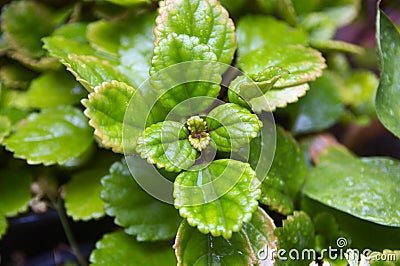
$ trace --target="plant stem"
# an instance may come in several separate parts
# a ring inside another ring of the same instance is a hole
[[[81,252],[80,251],[76,241],[74,237],[69,224],[66,216],[61,204],[61,200],[55,200],[51,199],[52,204],[57,212],[67,239],[77,259],[80,266],[87,266],[87,262],[85,258]]]

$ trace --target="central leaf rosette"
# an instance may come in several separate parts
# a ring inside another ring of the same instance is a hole
[[[187,121],[187,125],[190,132],[190,134],[188,138],[190,143],[193,147],[199,151],[206,148],[210,141],[210,136],[208,132],[207,125],[206,121],[205,121],[201,118],[198,116],[191,116]]]
[[[188,223],[197,227],[202,233],[210,233],[216,236],[222,235],[226,238],[230,238],[232,233],[240,230],[244,222],[249,222],[253,213],[257,208],[261,192],[256,174],[249,164],[233,159],[249,150],[250,141],[258,136],[263,124],[257,116],[245,108],[233,103],[223,103],[207,111],[200,112],[189,117],[181,117],[175,116],[167,117],[165,121],[149,125],[137,140],[137,151],[148,163],[153,164],[158,168],[163,168],[169,172],[180,172],[174,182],[174,204],[179,210],[181,216],[187,219]],[[227,213],[226,210],[232,210],[233,204],[235,211]],[[193,101],[190,105],[193,109]]]
[[[211,110],[208,114],[201,117],[198,115],[192,116],[186,120],[186,123],[168,120],[154,124],[146,128],[143,133],[138,139],[137,144],[137,152],[150,163],[171,172],[179,172],[182,170],[189,170],[195,163],[196,159],[200,157],[200,153],[209,146],[211,142],[215,144],[216,150],[222,152],[236,152],[258,135],[262,124],[258,117],[245,108],[233,103],[226,103],[218,106]]]

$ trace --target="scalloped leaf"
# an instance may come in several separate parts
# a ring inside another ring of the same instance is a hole
[[[160,201],[148,194],[137,184],[129,171],[127,164],[123,161],[117,162],[111,166],[109,175],[105,176],[102,180],[103,190],[101,194],[102,199],[106,202],[105,208],[108,215],[115,217],[115,223],[125,228],[125,232],[131,235],[135,235],[138,241],[152,241],[169,239],[174,237],[181,220],[175,208],[170,205]],[[142,163],[146,163],[144,160]]]
[[[257,263],[257,265],[267,265],[272,262],[271,257],[265,256],[265,260],[258,260],[257,257],[259,251],[268,247],[271,251],[275,249],[275,244],[276,238],[274,234],[275,226],[272,219],[259,207],[250,222],[244,225],[242,230],[233,234],[230,240],[225,239],[221,237],[214,237],[210,235],[206,235],[201,233],[196,229],[192,227],[185,221],[183,221],[178,231],[174,246],[177,259],[178,259],[178,265],[253,265]]]
[[[37,59],[45,55],[45,52],[42,48],[41,38],[50,34],[53,30],[55,26],[55,22],[52,17],[52,14],[48,8],[39,2],[29,1],[17,1],[9,4],[2,10],[1,23],[1,29],[6,40],[12,49],[24,54],[26,56]]]
[[[239,57],[241,57],[252,51],[262,48],[268,45],[270,46],[293,45],[299,44],[302,45],[307,45],[308,41],[308,37],[305,31],[299,28],[293,28],[285,22],[277,20],[275,18],[267,16],[256,16],[252,15],[240,18],[237,28],[238,52]]]
[[[156,14],[151,12],[150,14],[144,14],[118,21],[106,21],[102,20],[89,24],[87,31],[87,36],[92,46],[99,50],[110,54],[119,58],[120,65],[120,69],[129,80],[134,87],[139,87],[149,76],[149,72],[154,45],[154,36],[153,32]]]
[[[286,107],[289,103],[293,103],[298,101],[300,97],[304,96],[310,88],[308,84],[302,84],[297,86],[282,88],[284,89],[273,89],[269,91],[263,96],[255,98],[250,100],[251,109],[256,113],[260,113],[263,111],[269,112],[274,111],[278,108]]]
[[[335,146],[327,148],[325,152],[318,157],[318,165],[307,172],[306,180],[303,191],[307,196],[324,204],[365,220],[384,225],[400,227],[400,209],[398,203],[400,199],[400,162],[393,159],[373,157],[363,158],[359,159],[352,154],[342,146]]]
[[[335,77],[329,72],[324,72],[323,76],[310,84],[311,89],[308,93],[306,97],[301,98],[298,103],[292,107],[297,110],[292,115],[292,131],[296,134],[320,131],[331,126],[341,119],[344,113],[344,106],[338,92],[338,90],[341,86],[337,83]],[[317,113],[315,110],[315,106],[319,106]]]
[[[137,152],[151,164],[156,164],[158,168],[165,168],[166,171],[173,172],[178,172],[183,169],[189,169],[194,163],[198,154],[197,150],[192,146],[188,138],[189,136],[189,131],[183,124],[173,121],[166,121],[154,124],[146,128],[141,137],[138,138],[137,145]]]
[[[398,100],[400,97],[400,85],[397,81],[400,77],[400,63],[399,59],[400,53],[400,35],[399,31],[386,14],[378,8],[376,21],[377,25],[377,33],[376,37],[378,53],[380,57],[381,67],[381,72],[380,83],[377,91],[375,105],[377,114],[379,119],[385,127],[398,137],[400,138],[400,125],[399,121],[400,115],[400,109],[398,105]]]
[[[27,172],[20,170],[4,170],[0,170],[0,213],[3,213],[5,216],[10,217],[16,216],[19,213],[24,212],[28,209],[29,203],[31,200],[31,195],[30,191],[31,181],[29,174]]]
[[[91,146],[93,139],[93,133],[87,122],[87,120],[79,109],[69,106],[58,106],[60,107],[44,109],[39,113],[34,113],[30,115],[22,122],[17,125],[15,132],[3,141],[7,150],[14,152],[14,157],[27,160],[28,164],[38,164],[42,163],[47,166],[53,164],[63,164],[72,159],[80,156]]]
[[[110,233],[104,235],[103,238],[96,243],[96,249],[93,250],[90,256],[90,261],[92,266],[105,266],[118,264],[119,265],[145,265],[149,266],[170,265],[176,265],[176,259],[173,250],[168,243],[139,243],[132,237],[126,234],[122,231]]]
[[[184,80],[186,83],[176,86],[169,90],[161,96],[161,102],[167,109],[171,109],[184,100],[200,96],[217,97],[220,89],[221,76],[223,72],[218,65],[214,70],[206,63],[203,64],[195,63],[181,67],[177,66],[169,70],[162,72],[158,71],[179,63],[197,60],[212,61],[217,61],[217,57],[209,46],[201,43],[201,40],[197,37],[185,35],[178,35],[175,33],[171,33],[166,38],[159,40],[158,45],[154,49],[154,53],[152,61],[152,67],[150,71],[152,85],[162,93],[166,90],[170,88],[171,84],[181,84]],[[199,81],[206,79],[211,82],[205,82]]]
[[[105,82],[100,86],[95,87],[94,92],[90,93],[87,99],[83,99],[82,103],[87,109],[83,113],[90,119],[89,124],[95,129],[94,134],[100,139],[103,146],[110,148],[115,152],[119,153],[123,153],[122,137],[124,116],[129,103],[136,91],[135,89],[122,82],[116,81],[109,82]],[[133,126],[130,129],[141,132],[140,128]]]
[[[279,67],[289,72],[290,74],[284,76],[275,83],[274,87],[281,88],[293,86],[313,81],[318,77],[322,75],[322,69],[326,68],[325,60],[320,53],[316,50],[298,45],[283,45],[281,46],[275,46],[265,47],[258,49],[246,54],[245,56],[239,58],[238,62],[238,66],[247,74],[259,73],[268,67]]]
[[[168,0],[160,2],[159,15],[156,20],[157,25],[154,31],[156,37],[155,46],[161,46],[160,41],[167,38],[170,34],[175,33],[179,35],[184,35],[197,38],[200,44],[207,46],[212,53],[216,55],[217,60],[226,64],[231,64],[236,47],[236,38],[234,25],[227,12],[217,0],[202,0],[180,1]]]
[[[296,250],[299,254],[303,254],[301,251],[314,248],[314,227],[312,221],[308,215],[304,212],[300,211],[295,211],[292,216],[288,216],[286,220],[283,220],[283,226],[275,229],[275,233],[277,237],[279,249],[283,249],[287,251],[285,254],[281,254],[288,260],[277,260],[275,265],[308,265],[312,261],[307,259],[307,256],[301,257],[300,255],[299,259],[293,259],[293,256],[288,255],[288,251],[292,250]]]
[[[30,107],[37,108],[48,108],[55,107],[59,105],[67,105],[74,104],[79,102],[81,98],[85,97],[87,93],[75,80],[68,72],[62,71],[57,72],[48,72],[44,73],[37,78],[32,81],[28,89],[27,94],[27,100]]]
[[[292,213],[294,209],[294,201],[303,184],[306,173],[306,163],[302,151],[297,143],[290,133],[286,132],[281,128],[277,128],[277,140],[274,160],[268,173],[261,185],[262,195],[260,199],[260,202],[266,205],[271,209],[285,215]],[[259,159],[259,153],[250,153],[249,161],[253,161],[253,156]],[[257,178],[261,179],[264,177],[259,177]]]
[[[8,227],[8,223],[6,217],[2,214],[0,212],[0,240],[5,233]]]
[[[12,127],[12,124],[10,120],[7,116],[1,115],[0,116],[0,143],[2,143],[3,139],[7,136],[8,136],[11,131]]]
[[[237,151],[245,144],[250,142],[253,138],[257,137],[261,127],[262,127],[262,122],[258,119],[257,115],[251,113],[245,108],[233,103],[225,103],[227,104],[220,105],[213,109],[207,116],[206,120],[210,136],[215,143],[218,150],[225,152]]]
[[[128,81],[128,78],[118,68],[118,62],[117,58],[98,52],[86,43],[64,37],[64,36],[55,35],[50,37],[43,38],[44,46],[49,52],[53,56],[60,60],[67,68],[86,89],[91,92],[95,87],[100,85],[106,81],[118,80],[124,82]]]
[[[65,207],[68,216],[72,217],[74,221],[87,221],[91,219],[99,219],[105,215],[104,205],[105,203],[101,200],[100,196],[102,189],[100,180],[107,172],[107,171],[96,169],[91,169],[82,171],[72,176],[71,180],[66,184],[65,193]]]
[[[189,171],[183,172],[177,176],[174,185],[175,208],[179,208],[179,212],[182,217],[187,218],[188,222],[191,226],[197,226],[198,230],[205,234],[210,233],[214,236],[222,236],[227,239],[231,238],[233,232],[238,232],[242,227],[243,223],[251,221],[252,213],[257,209],[258,203],[257,201],[261,194],[255,175],[249,164],[238,161],[226,159],[222,159],[214,161],[204,169],[195,171]]]

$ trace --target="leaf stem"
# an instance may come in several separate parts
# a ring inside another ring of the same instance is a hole
[[[86,266],[88,265],[86,260],[82,253],[80,251],[71,229],[64,211],[62,207],[61,200],[57,199],[59,200],[50,199],[53,206],[57,212],[63,228],[64,232],[71,247],[77,259],[80,266]]]

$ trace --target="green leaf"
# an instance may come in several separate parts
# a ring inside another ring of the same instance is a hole
[[[344,107],[338,93],[338,85],[334,77],[329,72],[325,72],[323,76],[310,84],[311,90],[308,92],[307,97],[300,99],[298,103],[293,106],[297,111],[293,118],[293,125],[292,130],[295,134],[319,131],[327,128],[331,126],[341,118],[344,113]],[[318,111],[315,110],[316,106],[318,106]]]
[[[86,151],[90,146],[93,140],[92,131],[87,123],[86,119],[80,110],[69,106],[58,106],[60,107],[44,109],[39,113],[34,113],[28,116],[25,121],[17,126],[16,132],[3,141],[7,150],[14,152],[15,157],[27,160],[28,164],[38,164],[42,163],[47,166],[56,163],[63,164],[72,159],[78,157]]]
[[[5,233],[7,229],[8,225],[6,217],[2,214],[0,212],[0,240]]]
[[[2,83],[6,86],[12,88],[22,89],[26,89],[33,78],[34,78],[38,75],[36,73],[18,64],[7,64],[9,65],[2,66],[0,70],[0,78]]]
[[[154,21],[156,16],[154,13],[150,13],[127,18],[127,19],[116,21],[106,21],[102,20],[89,24],[87,31],[87,36],[92,46],[101,51],[111,54],[119,59],[119,68],[129,79],[130,83],[135,87],[139,87],[149,76],[149,72],[153,50],[154,37],[153,30],[155,25]]]
[[[363,50],[365,49],[360,46],[350,43],[342,41],[334,40],[312,40],[309,45],[323,52],[339,52],[355,54],[362,54],[366,51]]]
[[[101,144],[106,147],[111,148],[114,152],[123,153],[122,138],[124,115],[130,101],[135,93],[135,89],[122,82],[113,81],[111,82],[104,82],[101,86],[95,87],[94,92],[90,93],[87,99],[82,100],[82,104],[86,107],[84,114],[90,119],[89,124],[95,129],[94,134],[101,140]],[[134,126],[132,129],[138,131]]]
[[[162,93],[161,102],[167,109],[171,109],[184,100],[200,96],[217,97],[220,90],[221,75],[223,70],[215,68],[221,68],[220,64],[211,68],[207,63],[186,65],[185,70],[178,66],[163,72],[158,71],[179,63],[197,60],[212,61],[217,61],[217,56],[208,45],[201,43],[201,39],[197,37],[185,35],[179,35],[172,33],[165,38],[160,40],[154,50],[154,55],[152,61],[152,66],[150,73],[152,77],[151,81],[153,86],[160,91],[160,96]],[[165,90],[170,88],[171,84],[181,84],[183,81],[191,81],[172,88],[164,93]],[[206,76],[209,82],[202,82]]]
[[[59,105],[68,105],[77,103],[83,97],[85,97],[86,92],[75,80],[68,72],[62,71],[57,72],[47,72],[43,74],[31,82],[27,92],[27,95],[29,106],[35,108],[48,108],[55,107]]]
[[[101,200],[100,195],[102,188],[100,180],[106,173],[106,171],[97,169],[92,169],[83,171],[82,171],[72,176],[72,179],[67,183],[65,191],[65,206],[67,214],[75,221],[87,221],[91,219],[98,219],[104,216],[105,213],[104,208],[104,202]]]
[[[300,26],[302,28],[308,32],[310,36],[311,41],[318,40],[329,40],[333,38],[335,34],[336,30],[336,25],[326,13],[320,12],[313,12],[315,13],[310,13],[306,15],[301,19]]]
[[[293,28],[284,22],[274,19],[276,18],[265,16],[245,16],[239,20],[237,28],[238,52],[239,57],[241,57],[252,51],[262,48],[267,45],[271,46],[294,45],[298,44],[303,45],[307,45],[308,41],[308,35],[301,29]]]
[[[205,234],[210,233],[214,236],[222,236],[227,239],[231,237],[233,232],[238,232],[242,227],[243,223],[250,221],[253,212],[257,209],[258,203],[257,201],[261,194],[261,190],[257,188],[257,180],[255,177],[255,173],[248,164],[238,161],[226,159],[220,159],[213,162],[204,169],[195,171],[189,171],[183,172],[177,176],[174,185],[175,208],[179,208],[180,215],[188,220],[188,223],[192,226],[197,226],[200,232]]]
[[[0,116],[0,143],[2,143],[3,139],[7,136],[8,136],[11,131],[12,127],[11,121],[10,120],[7,116],[1,115]]]
[[[83,44],[88,42],[86,35],[87,29],[88,24],[85,22],[76,22],[72,23],[64,24],[57,28],[52,34],[52,36],[59,36],[63,37],[68,40],[72,40]]]
[[[352,72],[348,78],[345,81],[343,85],[337,87],[341,96],[342,100],[346,105],[350,106],[350,110],[356,115],[360,117],[366,116],[371,118],[376,116],[375,107],[375,97],[377,89],[379,84],[379,80],[373,72],[365,70],[357,70]]]
[[[16,123],[27,116],[28,112],[19,109],[11,108],[0,108],[0,116],[4,116],[8,118],[10,121],[12,125],[18,124]]]
[[[136,235],[137,241],[152,241],[169,239],[174,237],[177,229],[181,220],[177,212],[173,206],[160,201],[146,193],[135,181],[131,175],[125,161],[117,162],[111,166],[109,175],[105,176],[102,180],[103,190],[101,196],[106,203],[105,208],[108,215],[115,217],[115,223],[125,228],[125,232],[131,235]],[[134,160],[141,160],[137,158]],[[146,163],[144,160],[142,163]]]
[[[181,123],[173,121],[164,121],[147,127],[137,142],[137,152],[151,164],[156,164],[158,168],[165,168],[166,171],[173,172],[173,171],[178,172],[183,169],[189,169],[195,162],[198,152],[191,144],[188,139],[189,135],[188,129]]]
[[[334,216],[342,233],[341,237],[345,237],[351,245],[352,248],[356,248],[360,250],[367,249],[376,250],[380,250],[384,247],[392,249],[398,248],[398,244],[400,241],[400,227],[390,227],[381,225],[361,219],[318,202],[310,199],[308,197],[304,197],[301,201],[301,209],[314,218],[322,214],[327,213]],[[336,245],[337,238],[332,242],[334,242],[332,246]],[[327,224],[323,225],[327,230]],[[374,231],[374,235],[370,233]]]
[[[39,2],[29,1],[16,1],[6,6],[3,10],[1,18],[1,28],[5,38],[12,49],[16,50],[31,58],[39,58],[45,55],[45,52],[42,48],[41,38],[48,35],[53,31],[55,24],[53,20],[51,11]]]
[[[265,47],[258,49],[246,54],[245,56],[239,58],[238,62],[238,66],[243,70],[245,74],[251,74],[260,72],[269,67],[279,67],[289,72],[290,74],[284,76],[275,83],[274,87],[281,88],[298,85],[315,80],[318,77],[322,75],[322,69],[326,67],[325,60],[317,50],[300,46],[299,45],[295,46],[292,45],[288,46],[283,45],[281,46],[277,46]]]
[[[302,251],[306,249],[310,249],[314,248],[314,227],[312,222],[310,218],[306,213],[299,211],[295,211],[292,216],[288,216],[287,219],[283,221],[283,226],[280,228],[276,228],[275,233],[277,237],[279,249],[283,249],[287,251],[284,255],[287,260],[277,260],[275,265],[307,265],[312,261],[306,258],[306,255],[303,259],[300,255],[300,259],[292,259],[293,257],[289,256],[289,251],[294,249],[298,251],[298,254],[303,254]]]
[[[112,3],[123,6],[129,6],[143,4],[148,4],[152,2],[149,0],[105,0],[107,1],[111,3]]]
[[[64,60],[68,63],[64,63],[69,71],[76,76],[77,80],[90,91],[92,91],[94,87],[99,86],[104,82],[110,82],[113,80],[117,80],[123,82],[128,82],[128,80],[122,73],[115,65],[108,61],[102,60],[97,57],[84,55],[69,55],[67,60]]]
[[[271,257],[265,259],[268,261],[259,261],[257,258],[259,251],[266,248],[274,249],[276,238],[274,234],[274,230],[275,226],[272,219],[260,208],[254,214],[252,220],[248,223],[244,225],[242,230],[233,234],[230,240],[200,233],[197,229],[192,227],[185,221],[183,221],[178,231],[174,247],[176,251],[176,255],[178,260],[178,265],[265,265],[262,263],[271,263]]]
[[[27,172],[19,170],[8,170],[2,169],[0,172],[0,212],[8,217],[12,217],[17,215],[18,213],[25,212],[28,208],[31,197],[30,189],[31,181],[29,174]]]
[[[317,11],[325,14],[335,23],[336,27],[340,27],[344,26],[348,24],[357,16],[360,6],[361,0],[327,0],[321,1],[317,0],[309,1],[305,5],[303,0],[291,0],[296,11],[300,16],[309,13]]]
[[[258,119],[257,115],[251,113],[245,108],[233,103],[228,103],[226,104],[220,105],[212,110],[207,116],[206,120],[208,127],[210,136],[217,146],[217,149],[224,152],[237,151],[245,144],[250,142],[253,138],[257,137],[259,131],[262,126],[262,122]]]
[[[309,84],[296,85],[298,86],[289,87],[281,89],[273,89],[269,91],[263,96],[255,98],[250,100],[250,104],[253,111],[257,113],[264,111],[268,112],[276,110],[276,108],[282,108],[287,106],[287,104],[297,102],[300,97],[304,96],[309,89]]]
[[[309,197],[332,207],[360,218],[380,224],[390,226],[400,226],[400,220],[399,215],[400,209],[397,203],[400,198],[400,163],[394,159],[371,157],[358,159],[343,147],[339,146],[337,147],[330,147],[318,158],[319,164],[314,168],[308,171],[303,192]]]
[[[271,209],[285,215],[292,213],[294,209],[294,202],[295,198],[302,186],[305,178],[306,170],[306,163],[302,151],[297,143],[290,133],[286,132],[281,128],[277,128],[277,141],[274,159],[270,169],[261,186],[262,194],[260,202],[266,205]],[[258,158],[259,154],[254,155]],[[251,156],[249,160],[253,160]],[[257,177],[261,179],[262,177]]]
[[[268,91],[272,89],[276,82],[284,75],[290,74],[289,72],[279,67],[267,67],[262,71],[256,74],[251,74],[247,76],[243,75],[236,78],[230,83],[228,91],[228,95],[229,101],[240,105],[246,108],[250,108],[249,104],[252,99],[260,97],[268,93]]]
[[[102,82],[116,80],[123,82],[127,82],[128,78],[124,75],[118,67],[118,62],[117,58],[98,52],[87,44],[72,39],[68,39],[65,37],[56,35],[54,36],[43,38],[45,48],[49,51],[51,55],[59,59],[84,87],[90,91],[93,91],[94,87],[101,85]]]
[[[176,259],[172,248],[167,243],[139,243],[132,237],[126,234],[122,230],[104,235],[102,239],[96,243],[96,248],[90,256],[90,261],[92,266],[102,266],[113,265],[117,263],[122,266],[135,265],[158,266],[163,265],[176,265]]]
[[[156,36],[155,46],[161,46],[160,40],[166,39],[173,33],[180,35],[185,35],[189,37],[198,39],[200,44],[207,46],[210,51],[215,54],[218,61],[227,64],[231,63],[236,48],[235,31],[234,25],[227,11],[222,7],[218,1],[212,0],[171,1],[170,0],[160,2],[159,15],[156,20],[157,25],[154,32]]]
[[[385,127],[398,137],[400,137],[400,125],[399,121],[400,115],[400,110],[397,99],[400,97],[400,85],[397,81],[400,77],[400,61],[398,60],[400,56],[400,34],[398,30],[387,15],[378,8],[376,21],[377,25],[377,48],[381,63],[381,74],[380,81],[376,97],[376,110],[379,119]]]

